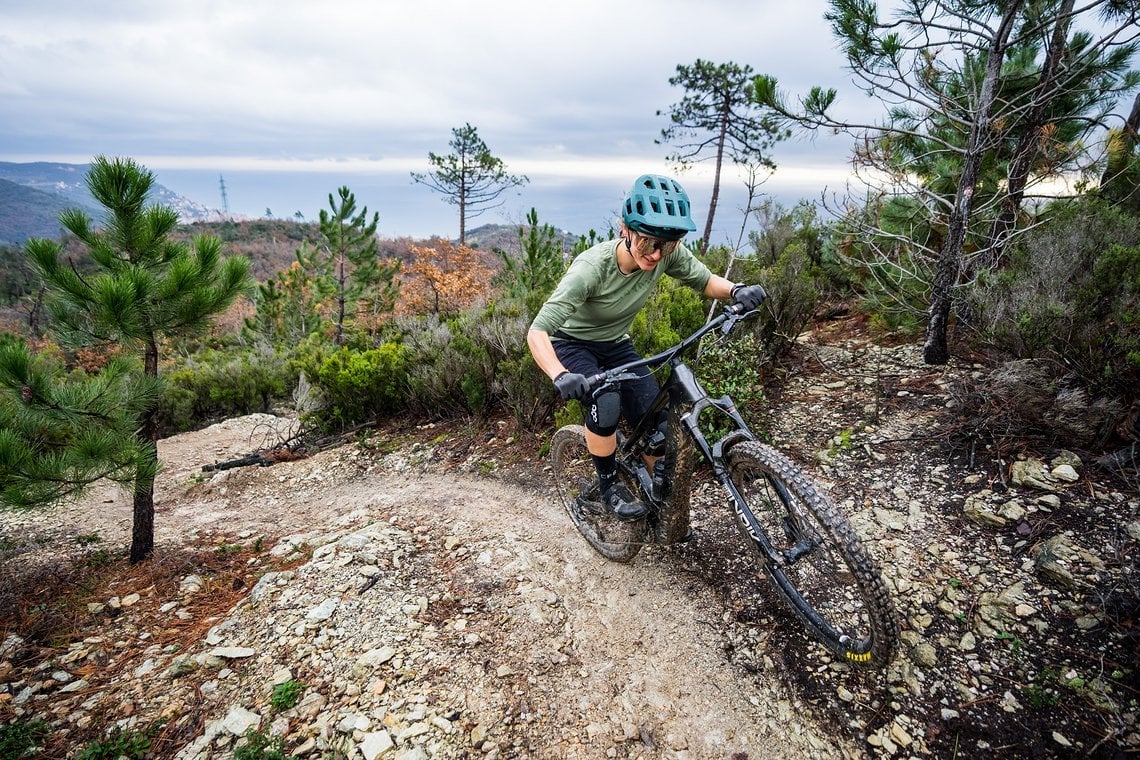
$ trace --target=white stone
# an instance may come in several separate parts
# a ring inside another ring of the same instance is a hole
[[[220,727],[228,733],[237,737],[244,736],[249,730],[257,728],[260,724],[261,715],[236,705],[231,707],[226,716],[222,719]]]
[[[330,619],[334,613],[339,603],[339,599],[335,597],[331,597],[325,599],[318,605],[310,610],[306,615],[307,619],[313,621],[324,621]]]
[[[1053,478],[1067,482],[1076,482],[1080,476],[1072,466],[1067,464],[1063,464],[1053,469],[1050,474]]]
[[[210,656],[226,659],[241,659],[251,657],[256,653],[253,648],[245,647],[217,647],[210,651]]]
[[[365,734],[362,742],[359,747],[360,750],[366,760],[373,760],[394,747],[394,742],[390,736],[386,731],[380,731]]]

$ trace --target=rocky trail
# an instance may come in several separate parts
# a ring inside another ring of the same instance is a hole
[[[0,523],[0,584],[7,588],[0,639],[0,725],[27,730],[44,757],[73,757],[84,747],[146,737],[155,758],[273,757],[255,743],[278,738],[285,755],[317,758],[532,757],[555,758],[1114,757],[1138,752],[1137,632],[1132,626],[1140,505],[1134,484],[1112,479],[1066,452],[982,453],[972,463],[935,433],[955,377],[984,369],[961,362],[942,369],[923,366],[916,346],[881,348],[846,339],[804,343],[800,371],[789,377],[763,426],[771,442],[810,469],[842,505],[882,566],[899,608],[903,646],[889,669],[870,673],[830,660],[762,583],[738,572],[747,556],[711,483],[702,477],[694,502],[695,541],[672,549],[647,547],[631,565],[611,564],[590,550],[555,504],[544,460],[516,444],[505,420],[479,430],[444,426],[388,430],[306,459],[206,473],[201,466],[234,459],[287,436],[288,420],[256,414],[162,441],[155,560],[133,569],[115,555],[130,539],[130,501],[112,485],[51,513],[6,513]]]

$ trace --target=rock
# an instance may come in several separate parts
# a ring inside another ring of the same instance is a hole
[[[362,675],[375,668],[393,659],[397,651],[392,646],[385,646],[370,650],[359,657],[354,665],[353,670],[357,675]]]
[[[1067,464],[1063,464],[1055,468],[1050,472],[1050,476],[1054,479],[1066,482],[1075,482],[1079,480],[1080,476],[1073,467]]]
[[[321,622],[329,620],[333,615],[339,603],[339,598],[331,597],[325,599],[318,605],[309,610],[306,616],[307,620],[315,622]]]
[[[972,521],[984,527],[1004,527],[1007,523],[1006,519],[995,512],[987,498],[993,493],[984,490],[967,498],[963,510],[963,514]]]
[[[1035,545],[1031,551],[1037,573],[1047,582],[1065,588],[1071,588],[1077,586],[1077,580],[1065,565],[1070,561],[1075,552],[1071,541],[1063,533]]]
[[[210,656],[226,659],[242,659],[251,657],[256,653],[253,648],[245,647],[217,647],[210,651]]]
[[[13,655],[20,650],[23,645],[25,640],[20,636],[14,633],[8,635],[0,645],[0,659],[5,659]]]
[[[1011,469],[1011,479],[1014,484],[1021,487],[1034,488],[1040,490],[1053,491],[1057,489],[1050,481],[1044,463],[1036,459],[1028,459],[1014,462]]]
[[[373,760],[394,747],[395,743],[386,731],[380,731],[365,734],[363,740],[359,746],[361,752],[366,760]]]
[[[1024,507],[1017,500],[1011,500],[1002,505],[998,510],[998,514],[1007,520],[1015,522],[1024,518],[1027,513]]]
[[[910,658],[915,664],[925,668],[934,668],[937,664],[937,651],[933,645],[928,642],[922,641],[915,645],[910,651]]]
[[[1062,466],[1069,466],[1075,469],[1082,466],[1083,462],[1077,454],[1067,450],[1062,450],[1052,459],[1050,463],[1054,468]]]
[[[233,736],[238,737],[244,736],[250,729],[257,729],[261,721],[261,715],[236,705],[231,707],[220,723],[220,728]]]

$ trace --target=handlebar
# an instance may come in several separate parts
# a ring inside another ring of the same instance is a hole
[[[723,308],[720,314],[711,319],[679,343],[663,352],[598,373],[587,379],[590,394],[595,395],[607,388],[625,381],[637,379],[639,375],[633,370],[647,366],[656,369],[681,354],[710,332],[719,328],[722,335],[727,335],[737,323],[759,313],[759,309],[747,310],[740,304],[734,303]]]

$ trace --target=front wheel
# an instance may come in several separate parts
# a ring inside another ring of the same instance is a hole
[[[846,518],[820,493],[806,473],[777,451],[756,441],[743,441],[731,447],[726,456],[730,477],[756,523],[751,525],[739,503],[736,508],[738,524],[757,553],[764,570],[799,619],[832,652],[852,664],[883,667],[892,659],[898,636],[898,624],[892,600],[879,569]],[[772,551],[770,556],[763,546],[765,538]],[[754,536],[757,528],[763,537]]]
[[[586,446],[584,426],[568,425],[557,430],[551,442],[551,460],[558,498],[577,529],[594,549],[609,560],[629,563],[637,554],[645,542],[645,520],[629,522],[616,519],[601,502],[596,486],[596,471]],[[635,484],[626,483],[633,493],[638,493]]]

